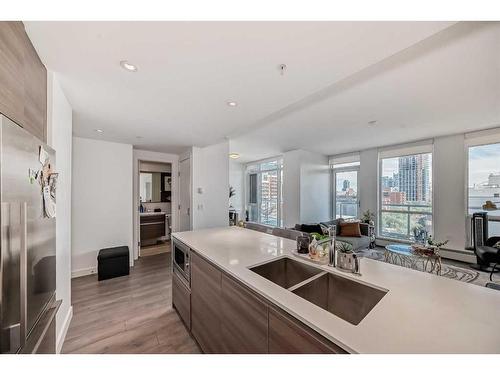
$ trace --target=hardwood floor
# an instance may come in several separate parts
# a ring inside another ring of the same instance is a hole
[[[97,282],[97,275],[86,276],[72,280],[73,318],[63,348],[62,353],[200,353],[200,349],[190,335],[171,304],[171,285],[170,252],[141,258],[137,261],[129,276]]]
[[[142,257],[156,255],[169,252],[171,251],[171,243],[169,239],[168,241],[162,242],[154,245],[146,246],[141,246],[140,251],[140,256]]]

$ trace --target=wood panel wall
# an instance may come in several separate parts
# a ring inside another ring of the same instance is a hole
[[[0,112],[46,143],[47,133],[47,72],[25,31],[23,23],[19,21],[0,21]]]

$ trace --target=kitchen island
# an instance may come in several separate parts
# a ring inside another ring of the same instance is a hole
[[[255,272],[257,266],[279,259],[290,259],[308,265],[312,263],[296,258],[291,252],[295,247],[295,241],[236,227],[228,227],[176,233],[172,237],[188,246],[191,252],[190,281],[179,284],[174,269],[173,294],[174,305],[197,341],[205,352],[235,353],[244,352],[300,352],[293,344],[298,341],[309,352],[388,353],[500,353],[500,293],[494,290],[365,258],[361,259],[361,275],[348,274],[328,266],[312,265],[321,272],[331,274],[340,280],[348,280],[381,292],[381,298],[359,322],[350,322],[303,298],[287,288]],[[285,347],[288,341],[292,347]]]

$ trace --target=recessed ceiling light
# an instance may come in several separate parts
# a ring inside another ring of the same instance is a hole
[[[227,103],[226,104],[231,107],[235,107],[239,104],[235,101],[227,101]]]
[[[378,122],[375,120],[371,120],[373,121],[369,121],[368,124],[369,125],[373,126],[374,125]]]
[[[240,154],[236,153],[230,153],[229,156],[231,159],[238,159],[240,156]]]
[[[94,129],[95,132],[99,133],[103,133],[104,131],[101,129]]]
[[[120,63],[121,67],[128,71],[133,72],[135,72],[139,69],[133,64],[132,64],[125,60],[121,60]]]

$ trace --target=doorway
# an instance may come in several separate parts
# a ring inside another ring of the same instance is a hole
[[[139,215],[138,226],[137,230],[138,236],[139,257],[144,257],[171,252],[172,213],[172,164],[168,163],[144,161],[139,161],[138,175],[139,187],[138,185]]]

